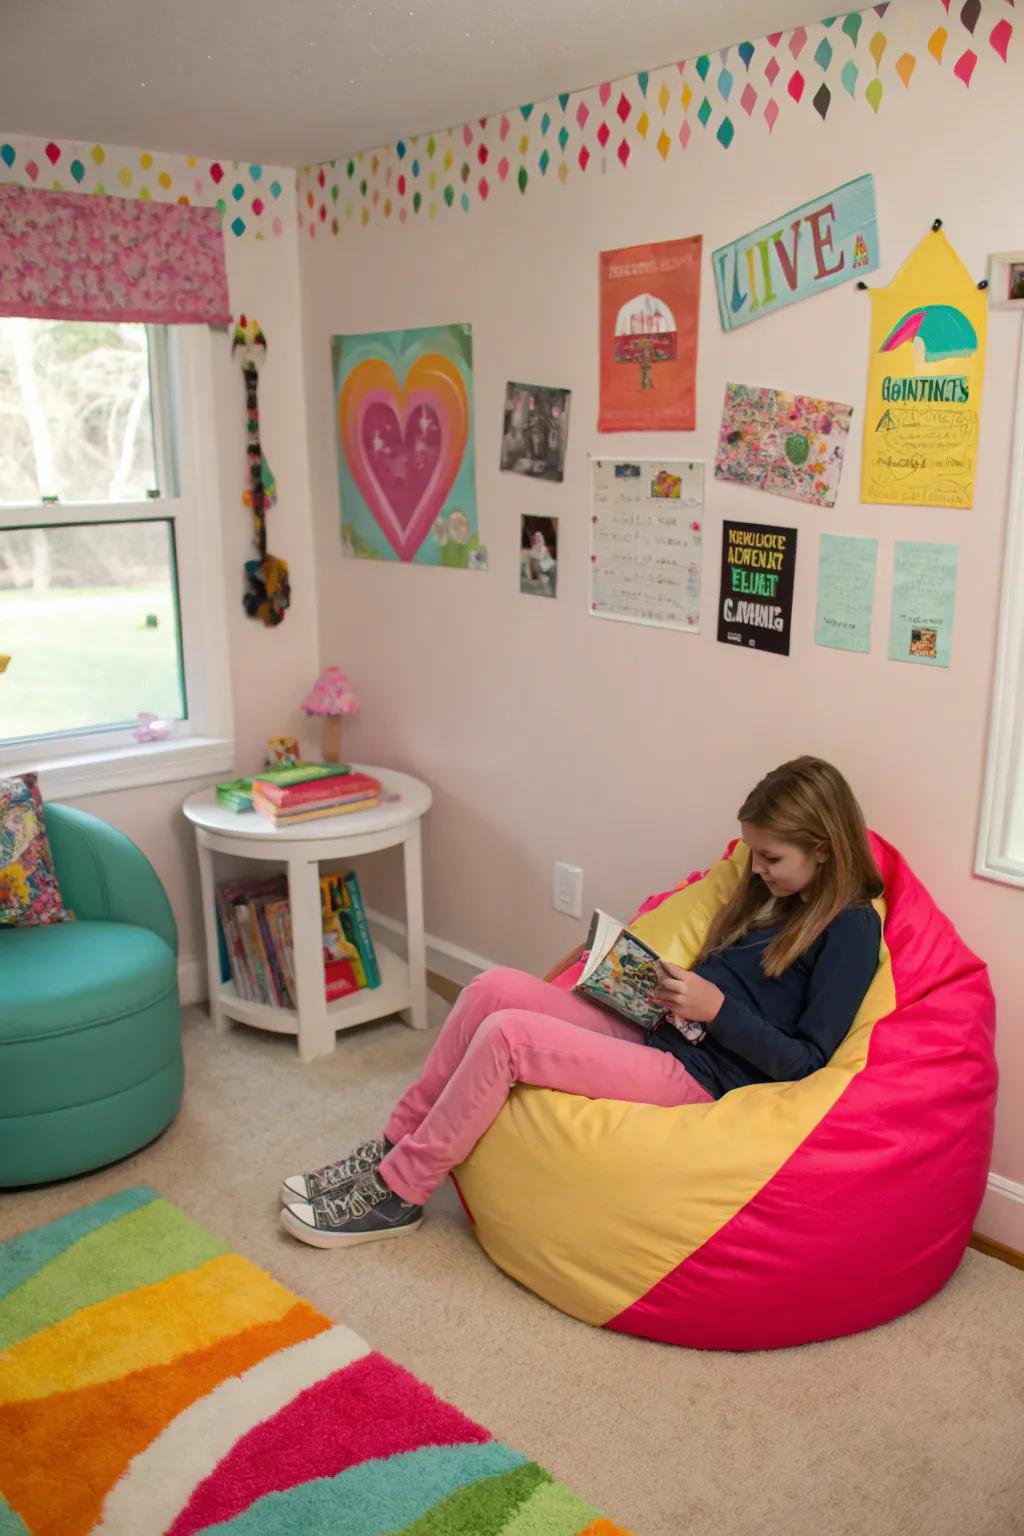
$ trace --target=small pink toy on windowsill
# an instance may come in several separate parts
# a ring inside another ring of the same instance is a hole
[[[322,672],[309,696],[301,706],[306,715],[323,717],[322,757],[325,763],[337,763],[341,761],[341,719],[342,715],[358,713],[360,704],[346,677],[338,666],[328,666]]]
[[[138,725],[132,734],[135,740],[141,743],[153,742],[166,740],[171,736],[173,729],[173,722],[161,719],[149,712],[140,711],[138,715]]]

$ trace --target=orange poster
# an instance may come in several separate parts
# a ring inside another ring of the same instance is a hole
[[[691,430],[695,428],[695,387],[702,236],[688,238],[600,253],[600,400],[598,430]]]

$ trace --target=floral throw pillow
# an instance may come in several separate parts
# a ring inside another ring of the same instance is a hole
[[[43,805],[35,773],[0,781],[0,925],[49,924],[65,920],[69,915],[64,908],[45,828]]]

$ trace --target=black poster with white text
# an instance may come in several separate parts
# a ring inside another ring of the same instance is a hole
[[[724,643],[789,655],[797,542],[797,529],[726,521],[723,525],[722,566],[718,621],[718,640]]]

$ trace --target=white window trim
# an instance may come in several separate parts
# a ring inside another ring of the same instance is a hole
[[[977,875],[1024,888],[1024,339],[1022,335],[1017,386],[1004,569],[987,760],[975,869]]]
[[[171,422],[181,483],[176,489],[166,472],[162,480],[168,492],[160,501],[74,509],[78,514],[92,509],[105,520],[175,516],[180,616],[188,717],[166,741],[144,744],[134,741],[130,731],[100,732],[29,743],[0,751],[0,773],[37,772],[44,797],[66,799],[136,787],[212,776],[234,770],[233,721],[215,434],[213,343],[208,326],[176,327],[169,357],[173,385],[171,411],[157,411],[158,422]],[[45,505],[24,510],[36,525],[67,522],[68,507]],[[156,445],[167,471],[166,443]]]

